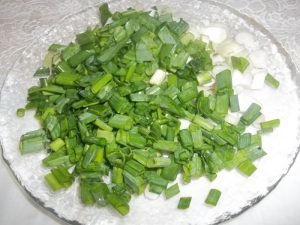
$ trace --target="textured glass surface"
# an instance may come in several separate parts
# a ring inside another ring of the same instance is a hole
[[[268,155],[255,163],[259,169],[250,178],[246,178],[235,171],[222,171],[212,184],[203,178],[195,181],[188,185],[181,185],[181,196],[192,196],[193,198],[190,209],[185,211],[178,211],[176,207],[179,196],[167,201],[161,196],[155,200],[150,200],[142,196],[134,198],[131,203],[131,213],[126,217],[120,217],[109,207],[101,209],[94,207],[85,207],[81,205],[78,196],[78,187],[77,182],[69,189],[59,193],[52,193],[44,183],[43,176],[48,170],[42,167],[41,160],[45,155],[44,153],[20,156],[18,149],[18,141],[21,134],[39,127],[33,116],[33,112],[29,113],[22,119],[16,117],[15,110],[26,103],[26,92],[29,87],[36,84],[37,80],[33,79],[32,74],[40,64],[49,44],[54,42],[67,43],[74,40],[75,34],[86,29],[88,25],[94,26],[98,21],[97,8],[92,6],[77,13],[68,12],[67,16],[34,41],[21,55],[9,72],[1,93],[0,117],[0,132],[3,155],[20,183],[37,201],[59,217],[72,223],[87,224],[154,224],[191,224],[200,225],[217,223],[238,214],[258,201],[267,194],[289,169],[298,151],[299,139],[299,99],[297,92],[299,81],[294,66],[289,57],[273,37],[258,24],[242,15],[222,5],[194,0],[188,1],[179,0],[141,1],[110,1],[112,9],[124,9],[130,6],[148,8],[155,5],[168,6],[177,18],[182,17],[189,22],[193,31],[197,33],[200,27],[209,24],[224,24],[233,38],[238,31],[247,31],[253,34],[257,40],[251,51],[263,49],[268,55],[268,71],[278,75],[282,84],[278,91],[267,89],[260,91],[239,89],[242,95],[246,95],[251,99],[260,103],[264,106],[264,114],[266,118],[279,117],[282,123],[275,133],[264,137],[264,148]],[[218,188],[223,192],[218,206],[214,208],[208,207],[203,203],[210,188]]]

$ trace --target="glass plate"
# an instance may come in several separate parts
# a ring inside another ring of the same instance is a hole
[[[30,196],[42,206],[59,218],[71,224],[93,225],[116,224],[172,225],[176,224],[185,225],[189,224],[198,225],[216,224],[229,219],[241,213],[258,202],[272,190],[285,175],[293,163],[298,152],[299,140],[299,98],[298,94],[299,76],[289,56],[281,46],[268,31],[251,19],[228,7],[214,2],[192,0],[188,1],[181,0],[123,1],[108,1],[112,10],[123,10],[129,7],[142,7],[148,9],[153,6],[168,6],[177,18],[181,17],[188,21],[193,31],[197,32],[200,26],[210,23],[224,24],[229,29],[229,34],[232,38],[238,31],[248,31],[256,37],[254,51],[262,49],[268,54],[268,71],[278,76],[281,81],[281,87],[277,91],[269,89],[243,91],[243,95],[263,105],[264,114],[267,119],[281,118],[281,125],[275,132],[264,137],[264,148],[268,155],[255,162],[258,169],[250,178],[246,178],[234,170],[220,172],[217,179],[211,183],[203,178],[193,181],[188,185],[181,185],[181,194],[167,201],[161,195],[158,199],[152,200],[142,195],[134,198],[130,203],[131,211],[128,216],[122,217],[110,208],[84,207],[80,202],[78,195],[78,183],[73,184],[71,188],[57,193],[52,193],[44,182],[43,177],[49,170],[41,166],[41,159],[46,156],[44,152],[22,156],[18,152],[18,142],[21,134],[39,127],[38,123],[33,116],[33,112],[27,113],[24,119],[17,118],[15,113],[17,108],[24,106],[28,88],[38,82],[32,76],[36,68],[40,65],[49,45],[54,42],[67,43],[75,39],[75,34],[85,30],[88,25],[92,26],[98,23],[98,13],[97,6],[87,8],[81,11],[65,17],[60,23],[55,25],[46,32],[26,49],[11,69],[8,74],[1,93],[0,117],[2,154],[5,161],[10,167],[18,181]],[[213,208],[206,206],[203,202],[210,188],[218,188],[223,192],[218,206]],[[180,196],[193,196],[191,207],[185,211],[177,210],[177,203]]]

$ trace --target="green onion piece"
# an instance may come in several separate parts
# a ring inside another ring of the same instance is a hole
[[[247,125],[251,125],[261,114],[260,109],[261,111],[261,108],[258,104],[254,103],[252,103],[245,112],[242,116],[240,120],[241,123],[247,126]]]
[[[118,113],[123,114],[129,112],[131,110],[132,106],[126,98],[122,97],[121,96],[117,94],[113,94],[109,100],[109,105]]]
[[[86,124],[90,123],[94,121],[98,118],[98,116],[88,112],[86,112],[82,113],[80,116],[79,114],[79,119],[82,123]]]
[[[212,75],[209,73],[211,72],[205,71],[203,72],[202,72],[198,75],[197,76],[198,85],[201,86],[208,83],[212,80]]]
[[[112,76],[111,74],[107,74],[103,76],[96,82],[96,83],[92,85],[91,90],[94,94],[98,93],[108,82],[112,80]]]
[[[171,163],[171,159],[166,157],[153,157],[155,158],[151,158],[147,160],[146,167],[149,168],[160,168],[169,166]]]
[[[146,145],[147,140],[142,136],[140,134],[136,133],[129,132],[128,137],[127,143],[131,146],[141,149],[145,147]]]
[[[141,94],[135,93],[134,94],[130,94],[130,97],[131,101],[136,102],[148,102],[149,100],[149,96],[145,94]]]
[[[214,125],[208,120],[204,118],[199,115],[195,115],[192,121],[194,123],[198,125],[202,128],[206,130],[210,131],[214,129]]]
[[[163,44],[177,44],[175,39],[172,34],[166,26],[164,26],[159,30],[158,35],[158,36],[161,40]]]
[[[54,82],[59,85],[73,86],[77,86],[76,82],[81,76],[75,73],[69,72],[64,72],[57,74],[54,78]]]
[[[115,184],[122,184],[123,182],[123,169],[117,167],[113,167],[112,172],[112,182]]]
[[[163,168],[161,175],[164,179],[171,181],[174,181],[176,178],[180,170],[180,165],[179,165],[175,163],[172,163],[168,166]]]
[[[153,143],[153,148],[158,150],[170,152],[175,152],[177,148],[177,143],[172,141],[159,140]]]
[[[196,88],[190,88],[185,90],[184,90],[178,94],[178,97],[182,103],[185,103],[190,101],[195,98],[198,94],[198,92]]]
[[[189,127],[190,132],[192,137],[193,142],[193,146],[196,150],[200,150],[203,144],[203,140],[202,133],[201,129],[196,125],[195,124],[191,124]]]
[[[51,150],[56,151],[57,151],[64,146],[65,146],[65,142],[60,138],[57,138],[57,139],[52,142],[51,142],[49,146]]]
[[[118,196],[114,194],[108,194],[106,197],[107,201],[123,216],[127,215],[129,212],[130,207],[129,206],[126,202],[122,201],[121,202],[119,197],[120,196]]]
[[[99,146],[92,144],[94,145],[91,145],[87,152],[85,154],[82,162],[82,166],[83,168],[87,168],[87,167],[95,158],[97,154],[97,152],[100,148]]]
[[[91,56],[95,54],[94,51],[88,50],[84,50],[86,51],[80,51],[74,55],[69,58],[67,62],[68,62],[69,65],[73,67],[73,68],[77,66]]]
[[[242,57],[238,57],[232,56],[231,59],[231,61],[233,69],[239,70],[242,73],[246,70],[249,65],[249,61],[246,58]]]
[[[19,145],[19,149],[21,153],[22,154],[34,152],[37,152],[45,149],[45,147],[48,141],[45,131],[41,129],[38,130],[32,131],[31,131],[24,134],[21,137]]]
[[[112,15],[110,11],[107,3],[102,3],[104,4],[101,4],[99,8],[100,14],[100,20],[103,27],[105,25],[107,21],[111,16]]]
[[[239,102],[238,97],[238,95],[232,95],[229,97],[229,101],[230,107],[231,112],[239,112],[240,110]]]
[[[114,133],[111,131],[107,131],[98,129],[96,135],[97,137],[106,139],[106,142],[109,143],[113,142],[115,139]]]
[[[229,70],[224,70],[216,75],[216,87],[218,92],[223,92],[223,93],[228,91],[232,89],[232,80],[231,71]]]
[[[178,203],[178,204],[177,208],[180,209],[186,209],[190,207],[190,205],[192,198],[190,197],[181,197]]]
[[[238,148],[241,149],[248,147],[251,143],[251,139],[252,135],[249,133],[245,133],[239,136],[238,144]]]
[[[112,131],[113,128],[111,127],[106,123],[99,119],[96,119],[94,122],[95,125],[103,130],[108,131]]]
[[[216,206],[218,202],[221,195],[221,192],[219,190],[215,189],[211,189],[209,192],[209,193],[205,201],[205,203],[209,205]]]
[[[129,130],[132,128],[133,124],[133,119],[130,117],[125,115],[117,114],[110,118],[108,125],[114,128],[120,129]]]
[[[179,133],[180,141],[183,146],[184,147],[188,149],[191,149],[193,146],[193,141],[191,133],[188,129],[183,129],[182,131],[181,129]]]
[[[22,108],[18,108],[20,109],[17,109],[16,113],[18,117],[24,117],[26,110],[27,109]]]
[[[254,164],[249,160],[247,160],[238,165],[237,169],[244,174],[248,176],[250,176],[255,172],[256,168]]]
[[[271,120],[260,123],[261,130],[264,131],[269,130],[267,129],[272,129],[279,126],[280,124],[280,120],[278,119],[275,119]]]
[[[216,113],[222,115],[222,117],[226,115],[227,115],[229,106],[229,99],[227,94],[223,94],[221,95],[217,95],[216,99],[215,110]]]
[[[44,177],[47,183],[54,192],[61,190],[63,187],[57,180],[53,174],[51,173],[48,174],[44,176]]]
[[[166,199],[170,199],[171,198],[179,193],[180,193],[180,189],[179,188],[178,183],[175,184],[165,190],[165,197]]]
[[[124,181],[135,193],[139,194],[143,193],[143,192],[145,188],[145,182],[142,177],[138,176],[134,176],[129,173],[125,171],[123,173],[124,177]]]
[[[137,42],[136,49],[136,59],[138,63],[144,63],[142,62],[152,61],[154,60],[151,50],[142,42],[138,43]]]
[[[275,77],[268,73],[265,78],[265,83],[271,87],[277,89],[279,87],[280,83]]]
[[[34,77],[48,77],[50,74],[50,69],[47,67],[41,67],[37,69],[33,76]]]

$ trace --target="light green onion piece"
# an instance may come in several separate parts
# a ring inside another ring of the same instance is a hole
[[[280,124],[280,120],[278,119],[274,119],[272,120],[271,120],[260,123],[261,130],[264,131],[271,129],[272,129],[279,126]]]
[[[265,83],[271,87],[277,89],[279,87],[280,83],[275,77],[268,73],[265,78]]]
[[[209,192],[209,193],[205,201],[205,203],[209,205],[216,206],[220,198],[221,194],[221,192],[219,190],[215,189],[211,189]]]
[[[175,184],[165,190],[165,197],[166,199],[170,199],[171,198],[179,193],[180,193],[180,189],[179,188],[178,183]]]
[[[122,129],[126,130],[130,130],[133,125],[133,119],[130,117],[125,115],[117,114],[116,114],[109,120],[108,125],[114,128]]]
[[[232,95],[229,97],[229,101],[230,107],[231,112],[239,112],[240,110],[239,102],[238,97],[238,95]]]
[[[160,141],[158,141],[154,143],[153,144],[153,148],[158,150],[171,152],[175,152],[177,148],[177,143],[172,141],[158,140]]]
[[[232,56],[231,59],[231,61],[233,69],[239,70],[242,73],[246,70],[249,65],[249,61],[246,58],[242,57],[238,57]]]
[[[17,109],[16,113],[18,117],[24,117],[26,109],[22,108],[18,108],[20,109]]]
[[[56,151],[57,151],[65,145],[65,143],[61,138],[57,138],[57,139],[52,142],[51,142],[49,146],[51,150]]]
[[[250,176],[254,173],[257,168],[255,166],[250,160],[247,160],[238,165],[237,169],[244,174],[248,176]]]

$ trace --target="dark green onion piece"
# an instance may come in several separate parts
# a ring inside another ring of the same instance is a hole
[[[101,4],[99,8],[100,14],[100,20],[103,27],[105,25],[107,21],[111,16],[112,15],[110,11],[107,3],[102,3],[104,4]]]
[[[178,204],[177,208],[180,209],[185,209],[189,208],[192,198],[190,197],[181,197],[178,203]]]

